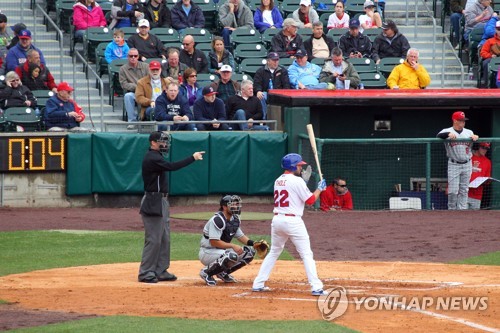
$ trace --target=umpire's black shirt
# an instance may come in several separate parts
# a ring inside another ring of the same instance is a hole
[[[168,193],[168,178],[165,171],[174,171],[184,167],[196,161],[192,155],[183,160],[175,162],[169,162],[164,159],[162,154],[158,150],[150,149],[144,157],[142,165],[142,174],[144,185],[144,192],[155,192]]]

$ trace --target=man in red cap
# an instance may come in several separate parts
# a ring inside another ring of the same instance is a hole
[[[491,161],[486,155],[490,148],[490,143],[486,142],[480,142],[478,148],[478,149],[473,151],[472,162],[472,172],[470,180],[471,182],[475,179],[479,177],[491,177]],[[476,188],[469,188],[468,197],[468,208],[478,210],[481,206],[481,202],[483,195],[483,187],[488,183],[484,181],[484,183]]]
[[[161,95],[162,91],[166,90],[167,86],[171,82],[169,78],[161,78],[161,64],[157,61],[152,61],[149,65],[149,75],[141,79],[137,82],[137,86],[135,92],[136,101],[141,107],[139,118],[141,120],[149,120],[149,116],[152,110],[154,110],[156,98]]]
[[[478,140],[478,136],[474,134],[471,130],[464,128],[466,119],[464,111],[455,111],[452,116],[453,126],[442,130],[438,133],[437,137],[446,140],[445,147],[448,159],[448,210],[460,210],[467,209],[468,187],[472,171],[472,164],[471,162],[472,154],[471,150],[472,146],[471,138],[473,142]],[[470,139],[466,140],[455,141],[458,139]]]
[[[18,36],[19,40],[18,44],[10,49],[7,54],[5,61],[5,73],[15,70],[17,66],[24,64],[27,60],[26,54],[28,50],[33,49],[39,52],[40,57],[40,61],[44,66],[46,63],[43,54],[41,50],[37,48],[32,44],[31,33],[30,31],[25,29],[20,32]]]
[[[57,87],[57,93],[46,101],[46,108],[44,120],[47,129],[58,130],[68,130],[80,126],[80,124],[85,118],[81,108],[71,97],[71,95],[74,89],[66,82],[62,81]]]

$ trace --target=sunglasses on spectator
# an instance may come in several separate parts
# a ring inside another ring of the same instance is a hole
[[[197,74],[192,74],[194,75],[189,75],[189,77],[197,77]]]
[[[140,56],[138,55],[128,55],[128,57],[133,58],[137,58]]]
[[[343,187],[344,188],[348,186],[345,184],[343,185],[338,185],[339,187]]]
[[[193,43],[182,43],[183,46],[184,44],[184,46],[192,44]]]

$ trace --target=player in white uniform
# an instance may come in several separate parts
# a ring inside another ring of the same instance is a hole
[[[307,163],[302,161],[302,157],[298,154],[289,154],[283,157],[281,164],[282,168],[286,170],[275,182],[274,187],[274,217],[272,221],[271,244],[271,248],[269,253],[264,260],[258,274],[253,283],[253,292],[270,291],[270,288],[265,286],[265,282],[269,279],[270,274],[288,239],[292,241],[302,259],[311,289],[313,296],[320,296],[326,294],[323,290],[323,283],[318,277],[315,263],[310,245],[310,241],[308,233],[302,218],[305,203],[312,205],[319,197],[321,192],[325,190],[326,186],[326,180],[323,180],[318,183],[318,187],[313,193],[308,189],[304,180],[300,177],[303,165]]]
[[[448,210],[463,210],[468,208],[467,204],[468,194],[468,186],[472,171],[472,167],[471,160],[472,154],[471,150],[472,142],[478,140],[478,136],[474,134],[471,130],[464,128],[466,119],[464,111],[455,111],[452,116],[453,126],[442,130],[438,133],[437,138],[446,139],[445,147],[448,159]],[[472,139],[472,141],[452,141],[457,139]]]

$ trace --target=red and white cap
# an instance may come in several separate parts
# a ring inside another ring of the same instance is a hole
[[[462,111],[455,111],[452,116],[452,120],[463,121],[468,120],[470,119],[466,118],[465,113]]]

